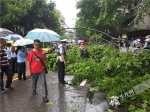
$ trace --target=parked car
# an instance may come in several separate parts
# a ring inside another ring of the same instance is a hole
[[[51,52],[51,48],[42,48],[42,49],[46,54]]]

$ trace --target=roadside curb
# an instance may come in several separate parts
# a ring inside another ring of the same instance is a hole
[[[118,106],[118,108],[115,108],[110,106],[108,101],[107,100],[106,95],[102,92],[91,92],[89,91],[87,96],[86,107],[85,112],[108,112],[108,109],[112,110],[112,112],[124,112],[124,110],[123,106]]]
[[[107,110],[109,107],[108,102],[104,93],[100,92],[90,92],[89,90],[88,94],[87,103],[85,111],[86,110],[85,112],[107,112]]]

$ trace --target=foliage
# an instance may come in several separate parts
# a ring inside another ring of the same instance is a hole
[[[88,59],[81,58],[80,55],[79,49],[76,45],[71,49],[67,50],[67,59],[66,74],[71,74],[75,76],[71,82],[71,85],[79,85],[82,80],[87,79],[88,83],[92,83],[94,87],[89,90],[91,91],[102,91],[107,95],[108,101],[110,97],[115,95],[119,96],[130,90],[135,86],[150,78],[150,73],[149,69],[150,65],[150,56],[149,58],[150,52],[143,50],[142,50],[140,54],[133,56],[130,52],[126,53],[121,53],[111,45],[94,45],[86,47],[90,55],[90,58]],[[149,100],[150,90],[147,90],[140,93],[130,97],[126,99],[121,99],[121,104],[124,105],[126,110],[136,112],[147,112],[150,106]],[[56,62],[56,58],[57,54],[50,54],[47,59],[46,64],[50,71],[57,70]]]
[[[2,28],[3,27],[13,31],[14,32],[24,36],[25,34],[26,36],[27,32],[35,28],[44,28],[51,29],[58,32],[59,34],[61,28],[58,20],[59,16],[59,15],[55,10],[55,3],[51,1],[48,3],[47,4],[45,0],[16,0],[18,1],[13,0],[7,1],[9,0],[0,0],[2,10],[0,10],[1,16],[0,23]]]
[[[81,1],[77,2],[77,9],[79,9],[80,10],[78,14],[77,15],[78,19],[76,22],[76,27],[79,27],[79,29],[76,29],[76,33],[84,36],[88,38],[94,34],[93,30],[87,33],[86,30],[80,29],[80,27],[97,29],[98,30],[103,31],[112,35],[116,36],[116,34],[118,34],[122,32],[121,28],[123,23],[125,22],[127,18],[126,13],[127,10],[136,12],[135,17],[130,23],[132,23],[137,24],[138,22],[143,20],[143,16],[144,17],[150,13],[149,11],[150,1],[148,0],[93,0],[95,1],[89,0],[79,0]]]
[[[80,11],[77,15],[77,16],[79,19],[76,23],[76,27],[82,26],[83,27],[88,27],[92,28],[99,29],[100,26],[98,27],[96,21],[97,23],[97,19],[99,15],[99,12],[97,11],[99,3],[98,5],[96,2],[97,1],[87,0],[80,0],[77,4],[77,8],[81,10]],[[85,33],[86,31],[81,29],[77,29],[77,33],[84,36],[88,36],[89,35]]]
[[[46,66],[49,72],[50,71],[56,71],[57,69],[57,62],[56,57],[57,59],[57,54],[56,53],[52,53],[50,54],[49,54],[46,60]]]
[[[150,53],[144,50],[140,51],[143,52],[135,56],[133,56],[131,52],[125,53],[121,53],[111,45],[94,45],[86,47],[90,55],[90,58],[86,59],[80,57],[80,55],[79,48],[75,46],[71,49],[67,51],[67,59],[66,74],[71,74],[75,76],[71,82],[71,85],[78,85],[85,79],[87,79],[88,83],[92,83],[94,87],[89,90],[94,91],[102,91],[107,95],[108,101],[110,97],[115,95],[119,96],[124,93],[130,90],[135,86],[150,78],[149,74],[150,74],[149,68],[150,66],[150,56],[149,58]],[[149,104],[146,102],[149,102],[149,92],[145,91],[141,93],[126,99],[122,100],[121,99],[121,104],[125,106],[126,109],[132,111],[136,110],[140,110],[149,108]],[[137,104],[141,105],[137,107]],[[139,101],[140,103],[136,103]]]
[[[80,58],[80,56],[79,47],[77,46],[73,46],[72,49],[68,49],[67,52],[67,64],[74,63],[75,63],[79,62]]]
[[[150,110],[150,100],[149,96],[150,94],[150,90],[145,90],[147,91],[144,91],[136,95],[134,95],[134,96],[129,98],[122,101],[122,103],[125,107],[125,109],[130,111],[133,112],[149,112]]]
[[[6,23],[8,24],[12,23],[10,24],[13,24],[20,20],[20,18],[26,15],[28,11],[29,10],[30,10],[33,4],[33,0],[27,0],[29,1],[21,0],[16,0],[18,1],[12,0],[7,1],[1,0],[0,1],[1,9],[0,13],[1,11],[1,20],[0,18],[1,23],[6,24]],[[25,10],[22,10],[23,9]]]
[[[93,34],[90,38],[89,42],[91,43],[89,44],[94,43],[98,43],[101,39],[103,35],[101,34],[96,35],[95,33],[95,35]]]
[[[134,23],[138,23],[140,19],[141,22],[142,20],[145,16],[150,14],[149,10],[150,2],[149,0],[139,0],[139,4],[137,5],[135,9],[137,10],[137,12],[136,16],[134,20]]]

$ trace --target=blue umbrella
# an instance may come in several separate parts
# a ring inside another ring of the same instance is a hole
[[[136,44],[141,44],[141,42],[136,40],[135,39],[132,43],[133,45]]]
[[[37,29],[39,28],[32,30],[28,32],[28,33],[25,37],[25,38],[32,39],[33,40],[38,39],[42,42],[49,42],[56,41],[60,41],[60,35],[59,35],[55,32],[51,30],[45,29]]]
[[[136,40],[132,41],[132,44],[131,44],[133,48],[135,45],[136,44],[140,44],[141,46],[141,42]]]
[[[4,39],[8,40],[17,41],[15,40],[25,39],[23,37],[17,34],[11,34],[5,37],[4,38]]]

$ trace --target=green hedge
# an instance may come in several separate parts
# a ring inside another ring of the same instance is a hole
[[[118,96],[126,92],[131,89],[135,86],[150,78],[150,52],[144,51],[143,49],[139,55],[133,56],[131,52],[125,53],[121,53],[111,45],[92,45],[85,48],[89,51],[90,58],[86,59],[80,57],[79,47],[75,46],[71,49],[67,50],[67,59],[66,74],[70,74],[74,75],[74,77],[71,83],[71,85],[79,85],[82,80],[87,79],[88,82],[93,84],[94,87],[93,90],[100,91],[104,92],[107,95],[108,101],[110,96]],[[150,100],[148,96],[149,96],[150,91],[148,90],[136,95],[135,95],[130,98],[123,100],[121,100],[122,105],[124,105],[126,110],[128,110],[131,112],[144,112],[148,111],[148,107],[150,106]],[[47,65],[49,65],[49,69],[52,70],[57,70],[56,66],[56,55],[52,54],[48,57]]]

